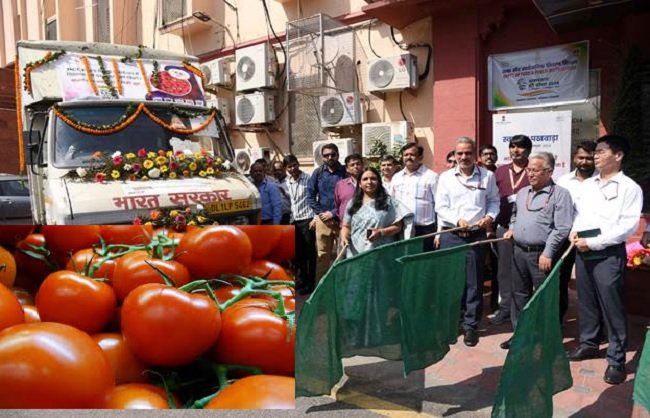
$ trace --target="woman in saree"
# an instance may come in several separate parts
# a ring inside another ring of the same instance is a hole
[[[341,245],[347,246],[346,257],[350,257],[378,246],[398,240],[404,228],[405,224],[411,221],[413,215],[400,203],[388,195],[382,184],[379,172],[374,167],[368,167],[361,173],[354,196],[347,205],[344,216],[343,225],[341,232]]]

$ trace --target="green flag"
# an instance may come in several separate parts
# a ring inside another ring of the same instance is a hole
[[[404,264],[404,269],[401,293],[402,317],[402,346],[405,374],[415,370],[424,368],[442,359],[449,350],[449,345],[456,343],[459,332],[459,320],[461,301],[465,284],[465,262],[469,246],[462,246],[401,258],[399,262]]]
[[[562,263],[561,259],[521,312],[508,354],[502,371],[492,412],[492,417],[520,418],[525,417],[552,417],[553,413],[552,395],[572,387],[572,382],[568,360],[563,347],[560,325],[558,320],[559,304],[559,272]]]
[[[634,388],[633,398],[635,402],[641,405],[650,413],[650,330],[647,330],[645,342],[642,353],[636,373]]]
[[[376,356],[391,360],[402,359],[401,346],[400,292],[402,280],[402,265],[394,260],[407,255],[422,253],[423,239],[417,238],[386,245],[335,264],[324,277],[301,311],[298,320],[296,354],[296,396],[313,396],[328,394],[344,373],[340,359],[357,355]]]

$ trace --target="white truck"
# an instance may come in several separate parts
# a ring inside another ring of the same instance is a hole
[[[24,158],[29,180],[33,219],[37,224],[110,224],[129,223],[160,208],[201,209],[219,223],[259,223],[262,203],[257,188],[243,175],[232,170],[229,163],[234,156],[224,119],[205,97],[197,57],[141,47],[94,43],[51,41],[20,41],[17,45],[18,56],[17,67],[21,93],[17,98],[17,110],[21,115]]]

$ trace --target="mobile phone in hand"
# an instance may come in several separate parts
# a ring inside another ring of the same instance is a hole
[[[371,229],[367,229],[366,232],[366,238],[369,239],[372,234],[373,231]]]

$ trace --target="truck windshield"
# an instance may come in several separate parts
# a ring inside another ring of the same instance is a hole
[[[194,134],[186,135],[170,132],[152,120],[143,112],[127,128],[110,135],[93,135],[84,133],[73,128],[57,117],[56,121],[54,139],[54,166],[61,168],[73,168],[90,164],[92,155],[98,150],[110,154],[120,150],[122,153],[135,152],[142,148],[149,151],[185,149],[204,149],[215,155],[230,159],[230,154],[213,120],[205,129]],[[75,119],[94,125],[108,125],[113,123],[125,113],[127,106],[110,106],[108,107],[68,107],[64,110]],[[175,115],[167,108],[163,107],[148,106],[163,121],[176,127],[190,128],[195,127],[205,120],[204,118],[186,118]]]

